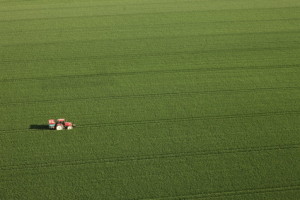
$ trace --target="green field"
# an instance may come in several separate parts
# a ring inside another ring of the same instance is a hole
[[[71,0],[0,0],[0,199],[162,199],[244,200],[300,200],[300,0]],[[47,124],[49,118],[64,118],[78,125],[73,131],[51,131],[40,127]]]

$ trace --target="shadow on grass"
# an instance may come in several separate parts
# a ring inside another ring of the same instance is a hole
[[[43,130],[49,130],[49,126],[47,125],[37,125],[33,124],[35,125],[30,125],[29,129]]]

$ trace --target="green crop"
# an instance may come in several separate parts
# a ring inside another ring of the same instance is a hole
[[[300,174],[299,161],[300,133],[300,0],[114,0],[60,1],[56,0],[12,1],[0,0],[0,193],[0,199],[157,199],[263,200],[277,200],[300,199]],[[73,130],[53,131],[47,129],[48,119],[65,118],[78,126]]]

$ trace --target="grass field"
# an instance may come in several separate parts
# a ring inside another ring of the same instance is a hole
[[[186,199],[223,200],[295,200],[300,199],[300,41],[300,0],[84,0],[23,0],[0,0],[0,199]],[[71,131],[54,131],[39,129],[39,125],[47,125],[48,119],[63,117],[79,126]]]

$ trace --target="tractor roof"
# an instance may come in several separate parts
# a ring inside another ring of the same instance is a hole
[[[65,121],[65,119],[57,119],[57,121]]]

